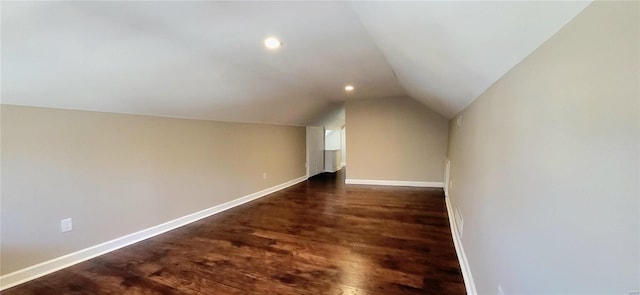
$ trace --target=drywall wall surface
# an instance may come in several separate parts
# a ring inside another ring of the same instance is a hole
[[[325,150],[340,150],[342,145],[341,140],[341,130],[339,129],[337,130],[325,130]]]
[[[310,126],[321,126],[329,130],[337,130],[345,125],[345,108],[344,103],[330,103],[319,112],[311,121]]]
[[[408,97],[397,97],[381,99],[353,100],[347,101],[345,117],[346,123],[346,145],[348,162],[347,179],[409,181],[442,182],[444,162],[446,157],[448,130],[448,120],[420,103]]]
[[[301,127],[234,123],[164,118],[158,117],[1,105],[1,149],[1,273],[4,274],[119,237],[265,189],[305,175],[305,128]],[[60,233],[60,220],[73,217],[73,231]]]
[[[640,123],[640,46],[639,2],[596,1],[497,82],[450,122],[451,200],[454,207],[460,209],[464,222],[462,241],[479,294],[496,294],[500,284],[505,294],[623,294],[640,289],[639,201]]]

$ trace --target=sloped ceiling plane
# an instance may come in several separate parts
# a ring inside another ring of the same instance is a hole
[[[258,2],[109,2],[2,2],[1,7],[1,30],[2,103],[7,104],[230,121],[307,125],[331,106],[352,99],[410,96],[446,117],[452,117],[584,9],[590,2],[517,1],[475,2]],[[266,49],[262,40],[271,36],[279,38],[283,45],[277,50]],[[354,92],[344,92],[345,85],[354,85]]]

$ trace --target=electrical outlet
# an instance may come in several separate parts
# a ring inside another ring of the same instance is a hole
[[[264,171],[262,175],[263,179],[266,179],[267,177],[267,173],[265,172]]]
[[[69,218],[61,220],[60,224],[60,228],[61,232],[67,232],[72,230],[73,229],[72,222],[72,218]]]
[[[462,126],[462,115],[459,115],[456,119],[457,126],[460,127]]]
[[[499,286],[498,284],[497,295],[504,295],[504,292],[500,284]]]

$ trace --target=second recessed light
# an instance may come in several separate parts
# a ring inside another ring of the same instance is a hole
[[[346,90],[344,91],[350,92],[354,90],[355,89],[353,85],[346,85],[344,89]]]
[[[264,40],[264,42],[265,46],[270,49],[277,49],[281,47],[282,46],[282,42],[278,39],[274,37],[270,37]]]

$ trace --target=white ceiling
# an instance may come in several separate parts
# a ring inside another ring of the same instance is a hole
[[[219,120],[306,125],[335,108],[335,104],[345,100],[409,95],[449,118],[459,111],[582,10],[590,2],[216,2],[1,2],[2,103],[22,105]],[[285,45],[277,51],[266,50],[262,44],[266,36],[278,36]],[[356,91],[346,94],[342,88],[349,83],[356,85]]]
[[[401,84],[410,96],[424,103],[434,110],[450,118],[460,111],[496,81],[566,24],[590,3],[585,1],[478,1],[472,2],[433,1],[427,2],[354,2],[353,8],[397,75]]]

